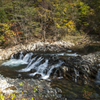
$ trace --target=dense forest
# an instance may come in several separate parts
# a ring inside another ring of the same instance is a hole
[[[57,40],[61,38],[62,36],[69,35],[77,36],[78,35],[89,34],[89,35],[93,34],[98,35],[100,34],[100,0],[56,0],[0,0],[0,45],[8,45],[9,43],[16,44],[23,41],[27,41],[36,38],[40,39],[44,41],[47,39],[52,39]]]

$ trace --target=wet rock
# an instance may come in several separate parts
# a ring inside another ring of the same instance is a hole
[[[63,77],[67,79],[71,79],[72,81],[72,76],[70,72],[69,74],[69,68],[66,66],[62,66],[59,68],[61,68],[63,73]]]
[[[20,74],[18,74],[17,78],[21,78],[23,76]]]
[[[91,94],[90,97],[92,99],[94,99],[95,97],[95,99],[100,97],[100,95],[97,93],[93,93],[95,94]]]
[[[37,71],[35,69],[31,69],[30,72],[33,73]]]
[[[63,73],[68,72],[68,67],[66,66],[62,66],[63,72],[65,72]]]
[[[90,54],[82,56],[73,57],[69,58],[64,61],[65,62],[64,66],[59,67],[63,70],[63,76],[67,79],[71,79],[75,81],[75,80],[80,84],[84,84],[82,83],[87,84],[90,82],[94,81],[98,70],[98,66],[96,66],[96,65],[98,61],[99,56],[100,58],[100,53],[96,52],[98,53],[92,54]]]
[[[36,79],[38,79],[42,76],[40,74],[36,74],[33,78]]]
[[[59,77],[63,76],[63,72],[61,68],[55,68],[51,71],[53,72],[49,75],[52,76],[55,78],[55,77]]]
[[[62,90],[61,89],[56,87],[57,94],[58,93],[62,93]]]
[[[62,96],[63,95],[59,94],[57,95],[58,99],[62,97]]]

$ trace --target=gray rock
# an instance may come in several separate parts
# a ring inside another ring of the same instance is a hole
[[[45,42],[37,41],[39,42],[34,43],[30,43],[26,45],[20,44],[7,49],[0,49],[0,51],[2,51],[0,54],[0,60],[4,60],[9,59],[10,56],[16,52],[23,51],[21,50],[34,51],[43,51],[44,52],[49,51],[53,52],[53,51],[57,52],[64,51],[65,50],[66,52],[66,48],[73,46],[74,46],[74,44],[69,42],[63,41],[57,41],[53,43]]]
[[[56,87],[57,94],[58,93],[62,93],[62,90],[61,89]]]
[[[91,94],[90,97],[91,98],[99,98],[100,96],[98,93],[93,93],[95,94]]]

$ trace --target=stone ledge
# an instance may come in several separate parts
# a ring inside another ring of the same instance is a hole
[[[34,43],[32,42],[25,45],[21,44],[11,47],[7,49],[0,49],[0,60],[4,60],[9,59],[9,57],[13,54],[23,50],[31,51],[35,52],[33,51],[39,51],[44,52],[48,51],[51,52],[55,52],[66,51],[68,47],[69,48],[73,46],[74,46],[74,44],[69,42],[63,41],[59,41],[51,43],[47,42],[43,42],[39,41]]]

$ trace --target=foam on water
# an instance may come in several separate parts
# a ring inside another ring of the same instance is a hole
[[[30,71],[30,70],[35,68],[37,64],[38,64],[44,59],[41,57],[39,57],[34,63],[30,62],[27,67],[18,71],[19,72],[26,72]],[[32,61],[36,59],[36,58],[36,57],[31,60]]]
[[[67,50],[67,52],[72,52],[72,50]]]
[[[16,59],[16,55],[14,58],[14,54],[12,55],[10,60],[7,61],[2,64],[3,66],[16,67],[22,65],[27,65],[28,63],[29,61],[30,63],[31,58],[33,54],[34,53],[27,53],[24,57],[23,52],[20,52],[19,59]],[[17,54],[17,53],[16,52],[16,54]]]
[[[30,61],[33,54],[34,53],[27,53],[23,59],[23,61],[27,61],[26,62]]]
[[[48,71],[46,75],[42,75],[41,79],[42,78],[43,79],[48,79],[50,77],[50,73],[51,74],[53,69],[56,68],[60,67],[63,63],[64,62],[59,62],[59,63],[52,66],[51,67],[49,71]]]
[[[10,59],[9,61],[5,62],[2,64],[3,66],[16,67],[21,65],[28,64],[28,62],[18,59]]]
[[[71,53],[59,53],[49,54],[43,54],[46,55],[50,55],[55,56],[53,55],[60,56],[66,56],[69,57],[67,56],[75,57],[80,55],[76,53],[72,53],[70,52],[72,51],[68,51]]]
[[[76,53],[72,53],[70,54],[66,53],[65,56],[72,56],[75,57],[80,55]]]

